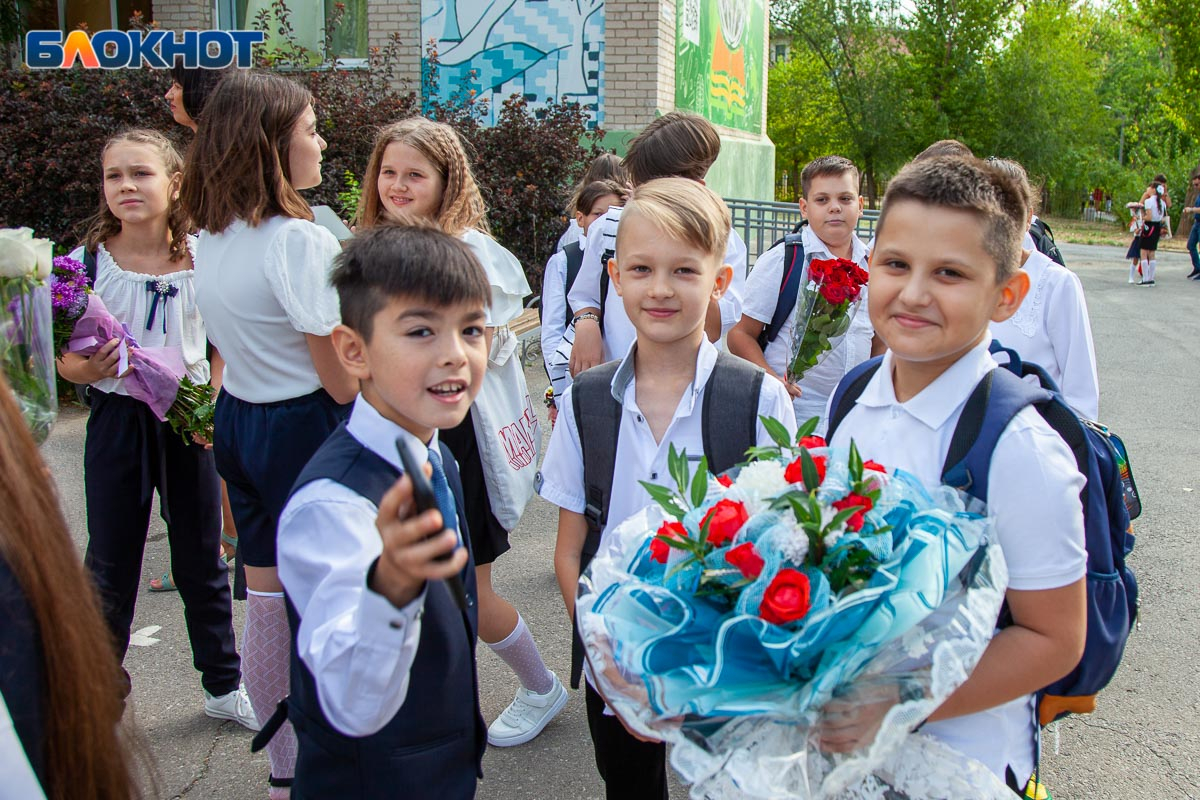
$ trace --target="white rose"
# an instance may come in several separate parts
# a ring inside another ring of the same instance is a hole
[[[33,238],[33,230],[25,226],[20,228],[0,228],[0,239],[10,239],[18,241],[27,242]]]
[[[0,278],[17,278],[28,277],[34,273],[38,265],[38,258],[35,252],[26,242],[10,237],[0,237]]]
[[[37,266],[36,277],[41,280],[45,280],[50,276],[53,266],[53,251],[54,243],[48,239],[34,238],[28,243],[32,248],[36,256]]]

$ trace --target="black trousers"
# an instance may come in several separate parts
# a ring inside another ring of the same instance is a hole
[[[172,573],[180,595],[195,668],[201,672],[204,689],[216,696],[236,690],[240,682],[240,660],[235,644],[227,567],[220,559],[221,503],[220,487],[211,451],[181,439],[167,424],[157,420],[146,404],[122,395],[93,391],[85,445],[84,470],[89,540],[85,560],[99,590],[106,620],[114,638],[118,656],[122,661],[128,648],[154,492],[158,492],[170,548]]]
[[[587,716],[598,770],[605,783],[607,800],[668,800],[668,785],[666,771],[666,746],[662,743],[643,742],[630,735],[616,716],[604,716],[605,701],[590,685],[586,685],[585,692]]]

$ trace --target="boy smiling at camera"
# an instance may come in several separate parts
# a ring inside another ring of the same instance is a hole
[[[477,620],[473,564],[460,514],[463,505],[457,467],[436,432],[461,423],[481,386],[489,352],[483,326],[491,292],[483,270],[465,244],[429,227],[384,225],[355,237],[340,255],[331,280],[339,295],[342,322],[331,334],[339,362],[361,385],[350,416],[314,455],[298,479],[279,524],[279,572],[286,592],[293,639],[289,715],[300,744],[292,797],[473,797],[487,734],[479,710],[474,650]],[[426,470],[440,509],[415,514],[410,480],[403,476],[397,447],[405,447]],[[456,574],[466,588],[461,609],[445,580]]]
[[[540,495],[561,508],[554,567],[568,612],[572,619],[579,576],[597,550],[610,521],[616,524],[653,502],[639,481],[662,482],[668,474],[668,455],[672,446],[697,462],[703,453],[716,474],[741,461],[747,448],[772,442],[758,416],[775,417],[794,434],[795,420],[787,392],[779,381],[763,380],[764,371],[741,359],[718,351],[704,334],[707,312],[731,284],[732,268],[723,263],[731,217],[722,199],[697,181],[665,177],[638,186],[622,213],[616,239],[616,257],[607,264],[610,278],[636,331],[636,341],[624,358],[580,373],[562,396],[561,412],[542,467]],[[586,690],[587,713],[598,767],[610,799],[667,798],[665,744],[636,740],[605,708],[604,700],[589,683]],[[577,686],[582,651],[574,652],[573,685]],[[599,463],[609,465],[608,474],[597,474]]]

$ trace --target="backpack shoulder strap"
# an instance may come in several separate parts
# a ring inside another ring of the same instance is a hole
[[[830,416],[825,437],[827,441],[832,440],[835,431],[853,407],[882,363],[883,357],[877,356],[856,366],[842,378],[835,390],[830,402]]]
[[[89,287],[93,288],[98,274],[97,259],[96,252],[90,249],[85,246],[83,254],[83,262]]]
[[[584,253],[579,241],[569,243],[563,249],[566,261],[565,297],[569,297],[570,291],[581,269]],[[565,305],[566,323],[569,326],[573,318],[573,312],[568,301]]]
[[[783,267],[778,299],[771,321],[760,333],[758,341],[761,348],[765,350],[767,344],[774,341],[794,309],[799,292],[801,278],[804,271],[805,254],[802,233],[792,233],[783,238],[785,247]]]
[[[744,460],[746,451],[756,443],[759,399],[765,371],[757,365],[726,352],[720,352],[705,388],[702,410],[702,430],[704,454],[707,458],[710,472],[719,475]]]
[[[965,492],[987,503],[988,477],[992,454],[1001,435],[1015,416],[1026,406],[1046,403],[1054,397],[1049,391],[1028,384],[1007,370],[997,368],[991,370],[982,378],[968,398],[953,434],[942,472],[942,482]]]
[[[583,372],[575,378],[572,387],[572,407],[579,436],[583,462],[586,506],[584,514],[588,524],[588,533],[584,548],[584,567],[598,549],[601,532],[607,521],[608,507],[611,494],[620,421],[621,406],[612,395],[611,383],[621,361],[612,361]]]

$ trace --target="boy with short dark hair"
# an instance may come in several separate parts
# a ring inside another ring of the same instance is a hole
[[[864,204],[858,190],[860,173],[852,161],[840,156],[823,156],[808,163],[801,172],[802,194],[799,205],[807,223],[801,231],[800,251],[804,260],[794,265],[784,263],[790,247],[783,241],[760,255],[747,281],[742,318],[728,336],[729,351],[761,366],[785,386],[792,397],[797,420],[822,417],[818,432],[824,432],[824,415],[830,394],[847,371],[871,357],[874,336],[864,298],[845,335],[797,384],[786,381],[797,314],[794,307],[778,328],[769,328],[781,300],[784,277],[789,268],[799,270],[814,259],[845,258],[867,269],[867,249],[854,231]],[[767,328],[771,337],[764,348],[760,343]]]
[[[668,480],[668,455],[672,446],[695,461],[707,455],[711,469],[718,473],[741,461],[748,447],[772,443],[758,417],[775,417],[794,433],[796,425],[786,390],[749,363],[718,351],[705,335],[705,321],[711,304],[731,283],[731,267],[723,262],[730,222],[729,210],[718,196],[695,180],[670,178],[650,181],[635,190],[622,215],[610,275],[637,337],[624,359],[579,374],[563,396],[563,410],[550,441],[541,474],[540,495],[561,508],[554,567],[566,607],[573,619],[577,582],[608,529],[653,502],[639,481],[662,483]],[[602,697],[589,685],[586,690],[588,718],[597,762],[609,799],[667,798],[664,744],[638,741],[607,711]],[[576,682],[582,654],[576,650],[574,668]],[[606,474],[596,473],[600,463],[608,465]]]
[[[487,735],[479,709],[474,649],[476,636],[475,574],[460,510],[463,504],[456,464],[436,432],[460,424],[480,388],[487,362],[486,311],[492,294],[483,270],[464,243],[430,227],[382,226],[355,237],[339,256],[332,281],[339,295],[342,323],[331,333],[335,351],[344,368],[361,383],[349,420],[335,431],[302,471],[278,526],[279,573],[286,592],[293,639],[290,696],[286,713],[296,729],[299,751],[291,797],[454,798],[473,797]],[[401,477],[400,446],[426,468],[440,509],[415,514],[411,480]],[[466,595],[456,599],[445,580],[457,575]]]
[[[913,474],[930,487],[939,486],[950,443],[969,397],[997,365],[989,353],[990,323],[1005,321],[1017,311],[1029,288],[1029,278],[1019,267],[1028,211],[1023,190],[1011,176],[984,162],[960,157],[930,159],[909,164],[888,185],[871,264],[869,310],[874,328],[889,350],[829,439],[831,446],[846,448],[852,439],[870,458]],[[1080,496],[1084,483],[1071,450],[1031,405],[1024,407],[1003,430],[992,454],[987,479],[988,512],[1008,566],[1007,605],[1013,622],[995,634],[968,680],[931,716],[921,730],[982,763],[1019,792],[1035,767],[1034,693],[1071,671],[1080,661],[1087,629],[1084,522]],[[850,717],[827,722],[822,746],[831,750],[851,750],[872,727]]]
[[[610,263],[615,250],[615,240],[622,209],[615,207],[595,223],[579,274],[568,296],[569,304],[574,311],[575,338],[570,359],[570,371],[573,376],[599,363],[625,357],[637,333],[609,279]],[[720,151],[720,138],[712,124],[697,114],[675,111],[654,120],[633,139],[623,160],[635,187],[652,179],[670,177],[685,178],[701,184]],[[732,267],[732,277],[727,290],[710,304],[705,323],[705,332],[710,341],[717,341],[735,325],[741,315],[746,275],[747,249],[737,232],[729,228],[723,262]]]

